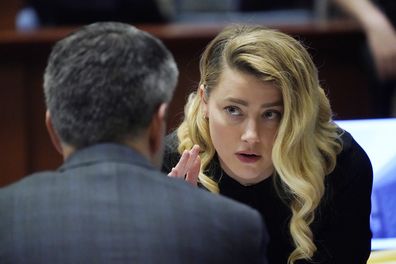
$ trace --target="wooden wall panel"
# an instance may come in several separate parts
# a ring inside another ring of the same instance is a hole
[[[24,73],[20,63],[7,61],[0,64],[0,123],[0,148],[1,152],[0,157],[0,186],[20,178],[27,172],[28,164],[28,159],[27,155],[29,147],[26,136],[27,131],[26,108],[26,103],[27,99],[24,93]]]
[[[15,19],[16,15],[21,8],[22,8],[25,1],[23,0],[1,0],[0,3],[0,30],[5,30],[14,29],[15,27]]]

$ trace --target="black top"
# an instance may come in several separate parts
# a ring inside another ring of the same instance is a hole
[[[373,174],[370,160],[364,151],[348,132],[343,132],[341,138],[343,142],[343,149],[337,158],[337,165],[333,172],[325,177],[325,194],[316,212],[314,221],[311,226],[314,236],[314,242],[318,249],[313,258],[314,263],[365,263],[369,256],[371,248],[370,213],[371,209],[371,195]],[[210,165],[209,172],[218,183],[221,194],[251,206],[260,212],[266,223],[270,237],[268,256],[270,263],[287,263],[287,259],[294,248],[288,226],[291,215],[287,199],[281,199],[282,194],[275,189],[277,184],[275,178],[271,177],[251,186],[244,186],[228,176],[220,167],[216,157]],[[177,136],[173,133],[167,136],[163,168],[163,172],[169,172],[177,163],[180,156],[177,152]],[[300,261],[296,263],[311,263],[306,261]]]

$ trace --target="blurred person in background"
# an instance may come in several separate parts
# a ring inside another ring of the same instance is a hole
[[[356,19],[362,27],[365,33],[367,39],[366,44],[362,53],[365,60],[364,60],[370,83],[375,117],[385,117],[396,116],[396,29],[396,0],[332,0],[335,4],[348,14]]]

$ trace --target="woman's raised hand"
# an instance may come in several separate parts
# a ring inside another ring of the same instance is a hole
[[[200,169],[200,165],[201,161],[199,156],[200,148],[198,145],[194,145],[192,149],[188,151],[189,150],[185,150],[182,154],[180,159],[176,166],[172,169],[168,176],[172,177],[183,178],[188,182],[194,186],[197,186],[198,177]]]

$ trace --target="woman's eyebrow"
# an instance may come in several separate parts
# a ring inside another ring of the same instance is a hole
[[[244,106],[248,106],[248,102],[244,100],[238,98],[230,97],[226,97],[225,100],[234,103],[239,104]],[[272,102],[268,102],[261,105],[262,108],[266,108],[276,106],[283,106],[283,101],[281,100],[277,100],[279,101]]]
[[[260,106],[263,108],[278,106],[283,106],[283,101],[281,100],[278,101],[265,103]]]
[[[248,106],[248,102],[244,100],[238,98],[230,97],[226,97],[225,100],[233,103],[240,104],[246,106]]]

